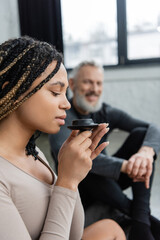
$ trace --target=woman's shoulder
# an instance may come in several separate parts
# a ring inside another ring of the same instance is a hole
[[[10,178],[11,174],[10,165],[7,160],[0,156],[0,190],[2,187],[3,191],[5,188],[7,192],[9,191],[10,187]]]
[[[4,173],[4,168],[7,168],[9,166],[8,162],[9,164],[8,160],[1,156],[0,157],[0,173]]]

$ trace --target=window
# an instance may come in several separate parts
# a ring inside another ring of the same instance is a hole
[[[160,57],[160,1],[158,0],[133,0],[127,0],[126,4],[127,14],[127,28],[128,58],[129,60],[136,59],[155,58]]]
[[[81,60],[95,60],[100,63],[104,65],[113,65],[118,64],[118,55],[117,51],[118,47],[117,42],[117,23],[116,4],[116,0],[103,0],[99,1],[95,0],[61,0],[62,22],[63,45],[64,51],[64,59],[66,68],[71,68],[78,64]]]
[[[105,66],[125,65],[126,64],[152,62],[160,62],[160,1],[158,0],[113,0],[75,0],[61,0],[62,31],[63,41],[63,48],[65,65],[67,68],[71,68],[77,65],[80,61],[87,60],[95,60]]]

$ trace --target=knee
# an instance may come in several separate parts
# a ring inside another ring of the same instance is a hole
[[[143,136],[144,137],[146,133],[147,129],[148,128],[142,127],[136,127],[138,128],[134,128],[131,132],[130,135],[135,136]]]
[[[103,229],[107,231],[109,230],[111,232],[114,239],[115,240],[125,240],[126,238],[124,232],[120,226],[113,220],[109,219],[104,219],[100,221],[100,223]]]
[[[121,240],[126,240],[125,234],[121,228],[115,221],[107,219],[105,219],[94,223],[84,229],[84,231],[82,239],[85,240]]]
[[[136,127],[138,128],[134,128],[131,132],[128,138],[128,141],[133,142],[138,144],[136,145],[141,145],[144,139],[145,135],[147,131],[147,128],[143,127]]]

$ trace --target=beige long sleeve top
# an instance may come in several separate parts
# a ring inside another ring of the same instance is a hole
[[[57,186],[51,185],[41,181],[25,172],[0,156],[0,240],[72,240],[80,240],[82,236],[84,224],[84,213],[78,191],[77,192],[61,187]],[[55,173],[54,175],[56,180]]]

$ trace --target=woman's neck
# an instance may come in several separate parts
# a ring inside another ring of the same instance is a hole
[[[22,156],[26,154],[25,152],[25,148],[30,138],[34,133],[34,131],[29,130],[24,126],[22,126],[14,116],[10,116],[10,117],[0,121],[0,155],[3,154],[9,154]]]

